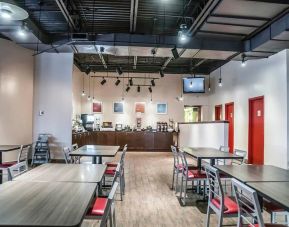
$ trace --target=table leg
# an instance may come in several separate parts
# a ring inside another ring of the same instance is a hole
[[[215,165],[215,159],[210,159],[210,165],[213,166]]]
[[[199,157],[197,160],[197,166],[200,171],[201,169],[202,166],[201,165],[201,159]]]
[[[97,159],[96,161],[97,157],[95,156],[93,156],[92,159],[92,164],[97,164]]]
[[[99,156],[98,159],[98,164],[102,164],[102,156]]]

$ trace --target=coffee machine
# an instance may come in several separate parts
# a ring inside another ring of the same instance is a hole
[[[81,114],[81,118],[83,127],[88,131],[93,131],[94,119],[94,115],[90,114]]]

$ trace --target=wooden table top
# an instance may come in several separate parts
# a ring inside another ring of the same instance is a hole
[[[14,179],[16,181],[44,182],[71,182],[78,183],[76,182],[87,183],[99,183],[103,176],[107,165],[97,164],[63,164],[47,163],[49,164],[44,164],[29,171],[19,176]]]
[[[118,151],[120,147],[121,146],[112,146],[94,145],[85,145],[76,150],[73,151],[69,154],[72,156],[95,156],[110,157],[114,157]]]
[[[189,155],[190,155],[196,158],[207,159],[242,159],[242,157],[232,154],[233,153],[219,151],[218,149],[212,148],[204,148],[206,147],[195,148],[189,147],[185,147],[180,150],[182,150]]]
[[[63,226],[81,226],[82,221],[95,192],[97,184],[91,183],[45,182],[32,182],[11,181],[0,186],[0,226],[43,226],[48,227]]]
[[[281,206],[288,211],[289,211],[289,192],[288,190],[289,186],[289,182],[251,182],[247,184],[247,185],[254,189],[262,196],[270,200],[272,200]]]
[[[226,174],[243,182],[283,182],[281,181],[289,182],[289,170],[286,170],[278,167],[267,165],[220,165],[218,166],[214,166],[222,172]]]
[[[20,149],[21,146],[19,145],[0,145],[0,152],[5,152],[12,151]]]

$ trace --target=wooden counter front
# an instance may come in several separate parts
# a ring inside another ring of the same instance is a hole
[[[128,150],[133,151],[170,151],[170,146],[174,144],[174,138],[173,133],[167,132],[147,132],[143,131],[137,132],[128,132],[106,131],[95,131],[93,132],[89,132],[77,133],[72,135],[72,144],[77,143],[79,147],[85,145],[114,145],[123,147],[126,144],[128,144]]]

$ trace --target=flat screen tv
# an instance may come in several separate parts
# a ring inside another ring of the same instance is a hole
[[[183,93],[205,93],[205,78],[203,77],[185,77],[187,78],[183,78]]]

